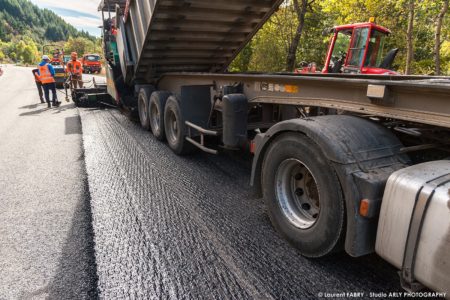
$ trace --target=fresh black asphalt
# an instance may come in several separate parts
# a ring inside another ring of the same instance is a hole
[[[322,259],[305,259],[273,230],[262,202],[249,186],[250,160],[240,157],[226,155],[216,156],[200,153],[185,157],[175,156],[165,144],[158,141],[148,132],[116,110],[81,110],[86,163],[91,193],[99,294],[106,298],[156,298],[187,299],[300,299],[317,297],[322,293],[365,292],[368,297],[370,292],[400,291],[396,270],[374,255],[358,259],[352,258],[343,253]]]

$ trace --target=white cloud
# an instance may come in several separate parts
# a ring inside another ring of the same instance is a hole
[[[88,27],[92,28],[93,27],[97,27],[101,25],[101,20],[99,19],[90,18],[86,17],[76,17],[66,16],[62,16],[63,19],[70,24],[78,28]]]
[[[69,9],[92,14],[98,14],[97,9],[100,1],[96,0],[85,0],[81,1],[65,0],[31,0],[39,6],[60,8]]]
[[[88,31],[92,34],[99,35],[100,31],[97,27],[101,25],[101,13],[97,11],[100,0],[83,0],[79,1],[67,0],[30,0],[35,4],[42,8],[47,8],[54,11],[67,22],[80,30],[82,29]],[[97,19],[93,17],[97,15]],[[93,16],[91,18],[87,15]]]

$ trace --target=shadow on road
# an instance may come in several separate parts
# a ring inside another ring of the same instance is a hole
[[[73,103],[70,104],[61,106],[54,108],[53,109],[53,114],[58,114],[67,110],[71,110],[76,108],[75,104]]]
[[[31,116],[38,115],[46,111],[52,111],[53,114],[58,114],[67,110],[71,110],[76,108],[76,107],[72,102],[71,104],[57,107],[53,107],[49,108],[48,109],[47,104],[42,104],[43,106],[42,108],[38,109],[39,104],[36,104],[24,106],[20,107],[20,109],[33,109],[33,110],[19,114],[19,116]]]
[[[21,106],[23,107],[19,107],[19,109],[34,109],[38,107],[40,103],[36,103],[36,104]]]
[[[97,284],[98,280],[94,249],[94,242],[91,211],[90,204],[90,193],[86,177],[84,180],[84,195],[81,195],[74,211],[71,227],[61,253],[55,275],[50,281],[48,285],[32,292],[22,295],[17,299],[40,299],[45,297],[47,299],[98,299],[98,295]]]
[[[92,219],[90,203],[91,200],[87,178],[84,178],[84,194],[80,199],[75,209],[71,228],[69,232],[59,260],[59,265],[55,276],[48,286],[48,299],[98,299],[97,284],[97,271],[94,248],[94,236],[92,224]]]
[[[41,114],[43,112],[50,110],[50,108],[47,108],[45,105],[45,108],[37,109],[39,110],[34,110],[27,112],[25,112],[18,115],[20,116],[32,116]]]

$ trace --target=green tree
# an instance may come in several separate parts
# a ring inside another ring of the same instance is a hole
[[[46,39],[47,39],[50,41],[58,41],[65,40],[66,38],[66,36],[62,28],[58,26],[53,25],[49,25],[46,30],[44,35]]]
[[[301,36],[303,32],[305,21],[305,16],[308,9],[308,1],[306,0],[293,0],[292,5],[288,5],[287,8],[294,8],[294,15],[296,16],[295,29],[292,37],[288,42],[289,46],[286,61],[286,65],[285,69],[288,71],[294,71],[296,62],[297,51]]]
[[[64,48],[66,53],[75,52],[77,52],[79,56],[80,56],[86,53],[91,53],[96,51],[96,46],[94,42],[89,39],[82,37],[70,37],[66,43],[65,42]]]
[[[17,54],[16,53],[12,51],[13,52],[11,52],[7,55],[14,61],[16,61],[17,57]]]
[[[253,53],[253,46],[251,41],[250,43],[246,45],[233,62],[228,69],[232,72],[245,72],[249,71],[250,63]]]
[[[443,74],[449,76],[450,74],[450,41],[446,40],[448,41],[444,41],[441,46],[441,61],[442,67],[441,65],[441,70]]]
[[[276,72],[284,70],[287,54],[287,42],[281,33],[277,31],[281,29],[276,22],[272,19],[264,25],[262,29],[255,37],[253,41],[254,50],[250,62],[248,70],[266,72]]]
[[[442,30],[442,26],[449,7],[449,0],[444,0],[442,4],[442,6],[436,18],[435,40],[434,42],[435,44],[434,52],[435,72],[436,75],[441,75],[441,48],[442,44],[441,40]]]
[[[32,64],[36,62],[38,60],[37,55],[38,51],[36,46],[33,42],[32,44],[26,45],[23,52],[22,56],[25,63]]]
[[[406,63],[405,68],[405,74],[411,74],[413,69],[412,67],[412,63],[414,59],[414,42],[413,38],[414,32],[414,21],[415,17],[416,5],[415,0],[409,0],[407,4],[408,16],[408,24],[406,37],[407,45]]]

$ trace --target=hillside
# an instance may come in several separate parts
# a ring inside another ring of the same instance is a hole
[[[81,36],[93,39],[87,32],[80,32],[71,25],[67,23],[60,17],[48,9],[41,9],[27,0],[0,0],[0,40],[8,42],[16,35],[27,36],[37,42],[45,40],[50,41],[58,41],[67,40],[70,36],[75,37]]]

